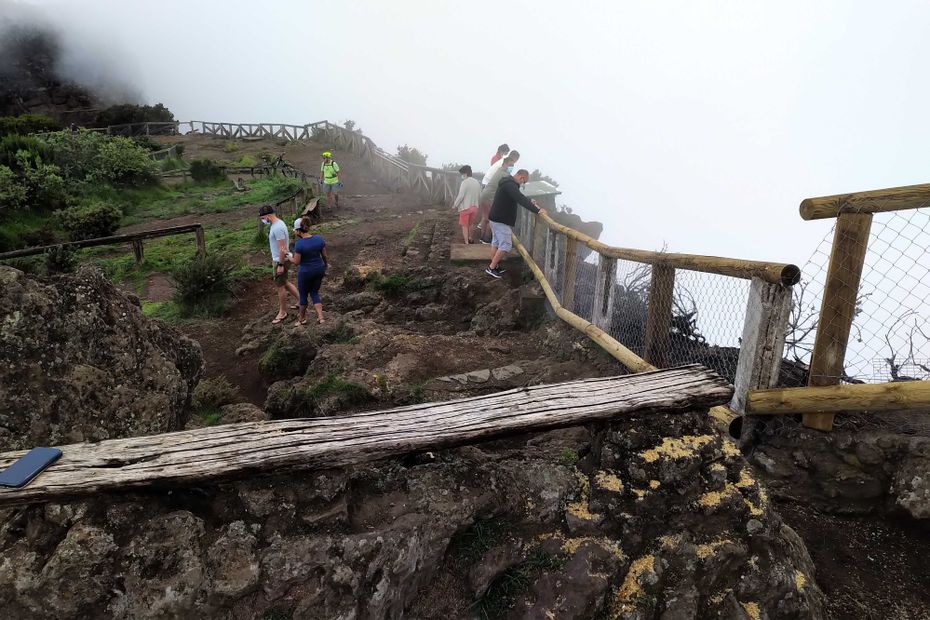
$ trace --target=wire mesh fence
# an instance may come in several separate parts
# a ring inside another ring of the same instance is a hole
[[[565,298],[564,263],[572,259],[566,255],[567,239],[564,235],[548,233],[544,236],[535,229],[531,215],[521,213],[514,231],[533,254],[563,306],[601,329],[634,353],[661,368],[699,362],[732,381],[735,376],[750,289],[750,280],[682,269],[668,270],[674,279],[672,287],[653,286],[653,277],[662,277],[662,270],[645,263],[604,257],[581,243],[575,244],[573,293],[570,299]],[[654,342],[647,342],[651,303],[655,305],[652,320],[666,321],[658,327]],[[535,247],[546,239],[545,248]],[[649,299],[656,294],[660,299]]]
[[[855,295],[853,323],[846,347],[842,372],[835,379],[849,383],[876,383],[917,379],[930,381],[930,207],[915,210],[878,213],[873,216],[867,243],[858,249],[865,254],[863,270]],[[819,244],[802,270],[802,282],[795,287],[793,308],[786,340],[786,356],[809,365],[817,334],[836,226]]]

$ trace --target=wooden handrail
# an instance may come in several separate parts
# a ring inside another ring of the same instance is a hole
[[[805,220],[813,220],[833,218],[843,213],[875,213],[914,209],[930,206],[930,184],[914,185],[820,197],[808,198],[802,201],[799,208],[801,217]]]
[[[202,224],[191,224],[193,225],[176,226],[135,233],[126,234],[41,246],[0,253],[0,260],[10,259],[35,255],[43,254],[54,248],[63,247],[71,247],[75,249],[132,242],[193,232],[197,235],[198,251],[205,252],[203,237],[204,233]]]
[[[747,400],[747,414],[752,415],[771,415],[816,414],[848,412],[871,413],[914,409],[930,411],[930,381],[904,381],[876,384],[859,384],[767,389],[750,391]]]
[[[547,214],[539,215],[548,227],[572,238],[604,256],[653,265],[715,274],[746,279],[758,277],[767,282],[791,286],[800,281],[800,270],[796,265],[747,260],[710,256],[660,252],[616,247],[607,245],[571,228],[558,223]]]
[[[513,244],[540,285],[551,307],[558,317],[599,345],[602,349],[634,373],[657,371],[656,367],[641,358],[600,328],[562,306],[547,279],[533,258],[520,241],[516,234],[513,234]],[[733,420],[739,416],[728,407],[719,405],[710,408],[709,415],[720,424],[721,429],[729,433],[729,427]]]

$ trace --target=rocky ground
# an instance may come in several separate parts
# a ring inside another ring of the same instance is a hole
[[[869,545],[849,521],[796,507],[783,479],[771,475],[758,453],[754,467],[711,427],[702,411],[675,415],[643,415],[613,424],[532,434],[342,470],[282,474],[218,485],[96,497],[91,501],[8,509],[0,512],[0,607],[11,617],[407,618],[847,618],[900,610],[899,618],[920,617],[926,590],[902,577],[916,564],[887,552],[878,568],[838,550],[844,541],[915,554],[915,546],[893,526]],[[355,170],[344,207],[326,218],[346,223],[326,235],[333,266],[322,291],[328,321],[322,326],[270,325],[274,310],[271,282],[251,282],[222,320],[189,322],[172,327],[145,319],[133,301],[89,271],[42,284],[8,270],[0,297],[1,337],[21,348],[6,358],[22,390],[3,392],[13,420],[48,419],[59,411],[27,406],[52,390],[68,394],[67,410],[91,414],[56,426],[0,423],[1,427],[34,429],[11,437],[21,445],[132,435],[217,423],[346,412],[481,394],[529,384],[623,373],[619,365],[581,335],[547,316],[539,294],[517,262],[503,281],[490,280],[476,264],[450,264],[448,248],[455,227],[450,213],[386,191],[362,169]],[[85,367],[104,378],[83,388],[74,371],[54,375],[41,355],[60,349],[67,369]],[[164,420],[127,425],[125,406],[166,401]],[[239,389],[218,399],[210,416],[199,415],[205,386],[224,378]],[[894,609],[886,597],[855,594],[881,585],[879,569],[899,576]],[[290,147],[289,158],[307,168],[316,152]],[[17,308],[31,308],[55,328],[42,330]],[[189,149],[212,150],[210,139],[195,137]],[[772,498],[782,500],[786,523]],[[771,476],[772,491],[759,480]]]

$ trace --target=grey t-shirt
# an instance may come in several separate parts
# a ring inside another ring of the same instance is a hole
[[[269,236],[269,243],[273,262],[280,262],[284,258],[280,256],[278,240],[284,240],[285,249],[289,244],[289,238],[287,226],[280,218],[270,225]]]

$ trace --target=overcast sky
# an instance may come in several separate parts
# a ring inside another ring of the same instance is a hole
[[[561,182],[562,201],[586,218],[604,221],[606,242],[629,247],[712,254],[803,263],[830,227],[830,222],[802,222],[797,205],[804,197],[930,181],[926,155],[930,109],[925,65],[930,55],[930,2],[625,2],[380,0],[180,1],[28,0],[65,27],[74,43],[105,59],[97,69],[115,70],[136,86],[148,102],[165,102],[180,120],[298,123],[352,119],[379,145],[389,150],[405,142],[426,152],[432,165],[459,161],[481,169],[502,141],[523,152],[522,166],[540,169]]]

